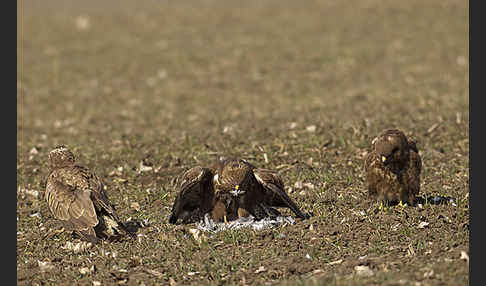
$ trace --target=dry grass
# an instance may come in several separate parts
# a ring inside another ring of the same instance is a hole
[[[149,285],[164,284],[208,284],[359,285],[368,284],[391,285],[468,285],[469,265],[461,256],[461,251],[469,252],[469,82],[468,2],[460,1],[309,1],[202,1],[196,2],[146,1],[103,1],[102,5],[91,1],[28,1],[20,4],[23,33],[18,57],[17,134],[17,280],[20,285],[111,284]],[[200,243],[193,239],[188,226],[171,226],[167,222],[174,196],[173,179],[184,170],[223,154],[243,157],[262,167],[279,169],[291,195],[303,211],[315,213],[311,219],[292,226],[259,232],[244,230],[207,235]],[[73,239],[66,233],[54,234],[61,227],[49,213],[43,195],[47,173],[46,158],[50,149],[61,142],[72,147],[82,163],[94,169],[109,187],[108,194],[123,219],[149,220],[150,226],[140,230],[140,240],[99,245],[84,253],[71,253],[61,247]],[[419,207],[392,208],[385,212],[375,212],[376,204],[367,198],[363,179],[362,160],[372,138],[385,128],[398,127],[417,139],[424,166],[421,196],[443,195],[457,198],[456,206],[427,204]],[[153,163],[153,171],[139,172],[141,160]],[[43,272],[37,261],[49,261],[54,267]],[[358,276],[357,270],[362,269],[371,276]],[[134,201],[141,207],[138,211],[130,207]]]

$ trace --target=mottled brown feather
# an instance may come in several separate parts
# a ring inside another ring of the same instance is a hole
[[[104,190],[104,185],[98,176],[86,167],[78,164],[74,161],[74,156],[70,150],[64,146],[56,147],[56,148],[49,153],[49,161],[50,173],[47,179],[46,188],[46,199],[49,208],[54,217],[62,221],[66,229],[72,230],[83,239],[95,242],[102,238],[114,238],[121,234],[126,232],[124,225],[120,222],[114,208],[108,199]],[[108,220],[112,221],[113,226],[104,224]]]
[[[403,132],[395,129],[391,129],[383,132],[372,141],[372,149],[365,158],[364,165],[366,184],[369,195],[380,201],[389,202],[396,202],[401,201],[413,204],[416,196],[420,193],[420,175],[422,162],[415,141],[407,138]]]
[[[264,169],[259,169],[245,160],[233,158],[220,158],[205,168],[198,166],[189,170],[182,175],[182,182],[179,187],[179,192],[174,203],[171,216],[168,222],[175,223],[179,217],[191,215],[200,220],[205,213],[210,213],[213,220],[221,221],[225,215],[229,221],[244,216],[252,215],[259,219],[269,215],[276,215],[280,213],[271,207],[289,207],[299,218],[308,218],[309,216],[302,213],[296,205],[285,192],[283,182],[275,171]],[[207,198],[203,200],[201,196],[204,192]],[[186,212],[182,211],[185,205]]]
[[[178,193],[173,205],[169,222],[175,224],[180,217],[185,224],[199,220],[203,214],[208,212],[213,208],[214,192],[212,184],[213,174],[210,169],[198,166],[196,166],[183,173],[177,188],[178,189]]]
[[[253,172],[258,182],[264,187],[259,190],[264,192],[263,199],[265,204],[272,207],[285,207],[290,209],[300,218],[305,219],[309,218],[309,215],[302,212],[284,190],[284,186],[283,182],[278,173],[272,170],[264,169],[258,168],[260,169],[254,169]]]

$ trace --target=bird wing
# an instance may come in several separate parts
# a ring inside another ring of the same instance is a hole
[[[286,193],[284,190],[284,186],[283,182],[278,173],[272,170],[265,169],[259,168],[253,169],[253,173],[256,179],[261,185],[265,192],[264,197],[264,201],[268,206],[281,207],[287,207],[291,209],[297,216],[303,219],[309,218],[309,215],[303,213]]]
[[[63,181],[63,176],[58,176],[58,172],[53,172],[48,179],[46,187],[46,199],[51,213],[58,219],[64,222],[66,227],[75,231],[95,236],[95,233],[93,227],[99,223],[95,208],[91,199],[92,190],[79,188]]]
[[[366,178],[366,182],[369,195],[373,196],[377,195],[377,186],[378,182],[382,180],[384,176],[380,160],[377,155],[376,152],[372,151],[366,155],[365,160],[364,166]]]
[[[104,185],[101,179],[93,172],[86,167],[81,165],[74,165],[70,168],[66,168],[62,170],[59,170],[62,180],[67,184],[77,189],[86,189],[91,190],[91,200],[93,203],[96,210],[101,214],[107,214],[118,222],[119,220],[114,207],[109,200],[104,189]]]
[[[184,219],[187,213],[193,212],[198,209],[203,213],[208,212],[211,208],[212,199],[214,194],[213,186],[212,184],[213,174],[210,169],[198,166],[196,166],[183,173],[180,179],[180,183],[178,185],[178,193],[173,205],[169,222],[175,224],[180,216]]]
[[[413,150],[410,150],[410,165],[407,171],[409,179],[408,178],[409,182],[408,182],[410,190],[417,196],[420,190],[420,175],[422,167],[422,163],[421,158],[419,154]]]
[[[419,152],[417,147],[416,145],[416,141],[414,139],[410,138],[408,138],[408,143],[410,150],[412,150],[416,152],[417,153]]]

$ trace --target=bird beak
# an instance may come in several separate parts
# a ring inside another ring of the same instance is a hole
[[[385,156],[381,156],[381,159],[383,163],[385,162],[387,158]]]
[[[239,185],[235,185],[235,186],[231,193],[235,196],[237,196],[244,193],[245,191],[240,190]]]

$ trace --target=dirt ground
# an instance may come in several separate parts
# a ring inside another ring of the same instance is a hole
[[[18,1],[17,168],[17,285],[469,285],[469,275],[469,2],[452,0],[410,1],[256,1],[81,1]],[[283,227],[258,231],[246,229],[216,233],[192,234],[193,225],[169,225],[168,218],[176,193],[173,185],[177,176],[192,166],[206,164],[221,154],[244,158],[258,166],[279,170],[288,192],[303,211],[315,214],[311,219]],[[145,222],[136,239],[97,245],[79,253],[66,248],[76,242],[50,214],[44,197],[48,152],[59,143],[70,146],[81,163],[91,168],[106,182],[108,195],[122,219]],[[380,211],[377,203],[368,198],[364,183],[363,160],[373,138],[385,128],[398,128],[417,139],[423,167],[420,197],[428,201],[420,206],[393,207]],[[435,196],[452,197],[456,201],[433,205],[429,199]]]

